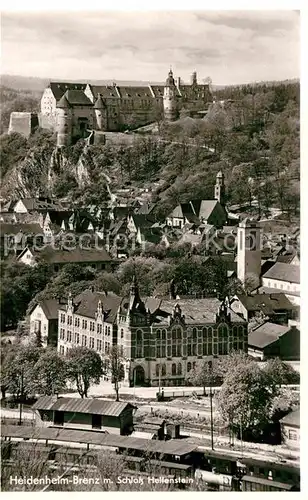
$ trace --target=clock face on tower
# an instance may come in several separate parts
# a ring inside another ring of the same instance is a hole
[[[246,249],[252,251],[256,251],[257,249],[257,235],[255,231],[251,231],[251,233],[250,234],[246,236]]]

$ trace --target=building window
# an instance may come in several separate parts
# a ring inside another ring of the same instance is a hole
[[[97,351],[101,351],[102,349],[102,340],[98,339],[97,340]]]
[[[120,333],[121,338],[124,338],[124,330],[122,327]]]
[[[178,375],[182,375],[182,364],[180,363],[178,363]]]
[[[160,340],[161,338],[161,330],[157,330],[156,335],[157,340]]]
[[[165,376],[166,374],[166,364],[162,364],[162,376]]]
[[[156,364],[156,376],[159,377],[160,371],[160,365],[158,364]]]
[[[288,432],[288,437],[290,440],[297,441],[297,432],[295,431],[290,429]]]
[[[156,349],[156,358],[160,358],[161,356],[161,346],[157,346]]]
[[[164,358],[166,357],[166,347],[167,346],[163,345],[161,347],[161,357]]]
[[[187,364],[187,372],[190,372],[191,370],[191,364],[189,361]]]
[[[174,362],[172,365],[172,375],[176,375],[176,365]]]
[[[136,357],[138,358],[142,358],[143,356],[143,333],[141,330],[137,330],[136,335]]]

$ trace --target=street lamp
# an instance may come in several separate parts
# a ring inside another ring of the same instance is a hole
[[[21,381],[20,394],[19,411],[19,420],[18,425],[21,425],[22,423],[22,401],[24,389],[24,368],[22,365],[21,370]]]
[[[213,411],[212,396],[213,398],[212,389],[212,360],[209,360],[208,362],[209,370],[210,378],[209,376],[210,392],[210,413],[211,431],[211,447],[213,451],[214,449],[214,445],[213,426]]]

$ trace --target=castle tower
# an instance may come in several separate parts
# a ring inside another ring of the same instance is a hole
[[[194,71],[191,76],[191,85],[193,86],[197,85],[197,73],[198,72]]]
[[[176,88],[172,70],[170,69],[166,83],[164,89],[163,103],[165,119],[169,121],[173,121],[177,119],[177,103]]]
[[[255,221],[250,221],[249,219],[245,219],[239,224],[237,238],[237,277],[244,285],[247,279],[255,280],[258,285],[259,283],[261,272],[261,230],[259,222]]]
[[[63,147],[71,144],[72,138],[72,112],[71,107],[66,96],[67,91],[59,101],[57,105],[56,111],[57,117],[56,121],[57,141],[57,147]]]
[[[214,192],[214,199],[215,199],[220,202],[221,206],[225,206],[225,193],[224,174],[220,171],[219,171],[216,177],[216,182]]]
[[[105,105],[102,99],[101,94],[98,94],[98,96],[94,106],[96,122],[96,126],[97,130],[104,130],[106,126],[105,108]]]

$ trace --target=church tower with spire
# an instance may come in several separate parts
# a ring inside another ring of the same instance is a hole
[[[165,84],[164,91],[163,100],[164,116],[167,121],[173,121],[177,119],[177,91],[173,74],[171,67]]]
[[[216,199],[224,208],[225,206],[225,193],[224,174],[220,171],[219,171],[216,177],[216,181],[214,193],[214,199]]]

